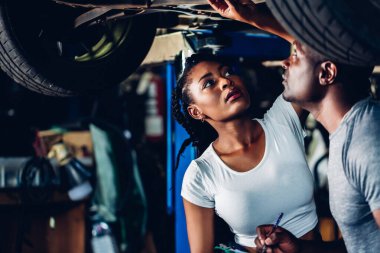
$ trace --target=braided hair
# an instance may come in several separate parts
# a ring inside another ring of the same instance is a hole
[[[188,78],[193,67],[202,62],[208,61],[224,63],[226,61],[219,57],[211,54],[200,53],[198,54],[194,54],[186,59],[185,66],[182,73],[177,81],[177,85],[173,90],[171,104],[172,113],[177,122],[186,130],[190,137],[184,141],[177,155],[175,168],[178,167],[180,156],[187,146],[191,144],[197,148],[198,154],[204,151],[211,142],[217,138],[217,132],[206,122],[202,122],[191,117],[187,111],[188,107],[193,101],[188,88],[189,81]]]

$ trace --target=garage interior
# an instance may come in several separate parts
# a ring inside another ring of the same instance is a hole
[[[253,110],[255,117],[261,117],[282,91],[281,76],[281,60],[287,58],[291,50],[289,44],[280,38],[255,29],[226,31],[205,26],[200,29],[158,29],[150,50],[137,70],[118,84],[101,91],[72,97],[58,97],[39,94],[16,83],[3,72],[0,76],[0,253],[97,253],[102,252],[117,253],[189,253],[184,212],[180,192],[183,175],[190,161],[196,157],[197,151],[191,146],[186,148],[176,169],[177,154],[187,135],[183,128],[175,122],[171,114],[170,102],[171,94],[185,58],[194,52],[207,51],[229,59],[239,64],[241,72],[254,93]],[[315,179],[315,197],[319,219],[319,226],[324,241],[335,240],[341,236],[330,212],[326,174],[328,155],[328,133],[309,115],[305,128],[305,147],[310,169]],[[220,219],[216,224],[216,240],[222,242],[234,239],[226,224]],[[380,66],[375,68],[371,78],[371,94],[378,99],[380,95]],[[70,159],[63,162],[61,155]]]

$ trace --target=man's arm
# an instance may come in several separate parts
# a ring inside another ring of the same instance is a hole
[[[214,10],[218,12],[221,16],[249,24],[267,32],[277,35],[291,43],[293,43],[294,39],[277,21],[272,14],[266,5],[267,4],[256,4],[249,0],[208,0],[209,3]]]

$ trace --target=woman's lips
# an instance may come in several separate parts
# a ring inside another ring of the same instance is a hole
[[[240,98],[242,94],[239,92],[235,94],[229,97],[230,98],[226,101],[229,102],[230,102],[238,98]]]
[[[230,102],[242,96],[242,92],[241,94],[240,90],[236,89],[234,89],[230,91],[227,96],[225,100],[226,102]]]

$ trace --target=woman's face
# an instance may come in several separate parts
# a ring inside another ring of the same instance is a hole
[[[226,121],[237,117],[244,113],[250,105],[250,98],[246,88],[243,83],[241,78],[234,73],[230,67],[216,62],[209,62],[205,61],[200,63],[193,67],[188,76],[188,89],[193,102],[188,108],[188,111],[192,117],[199,119],[204,118],[208,121]]]

